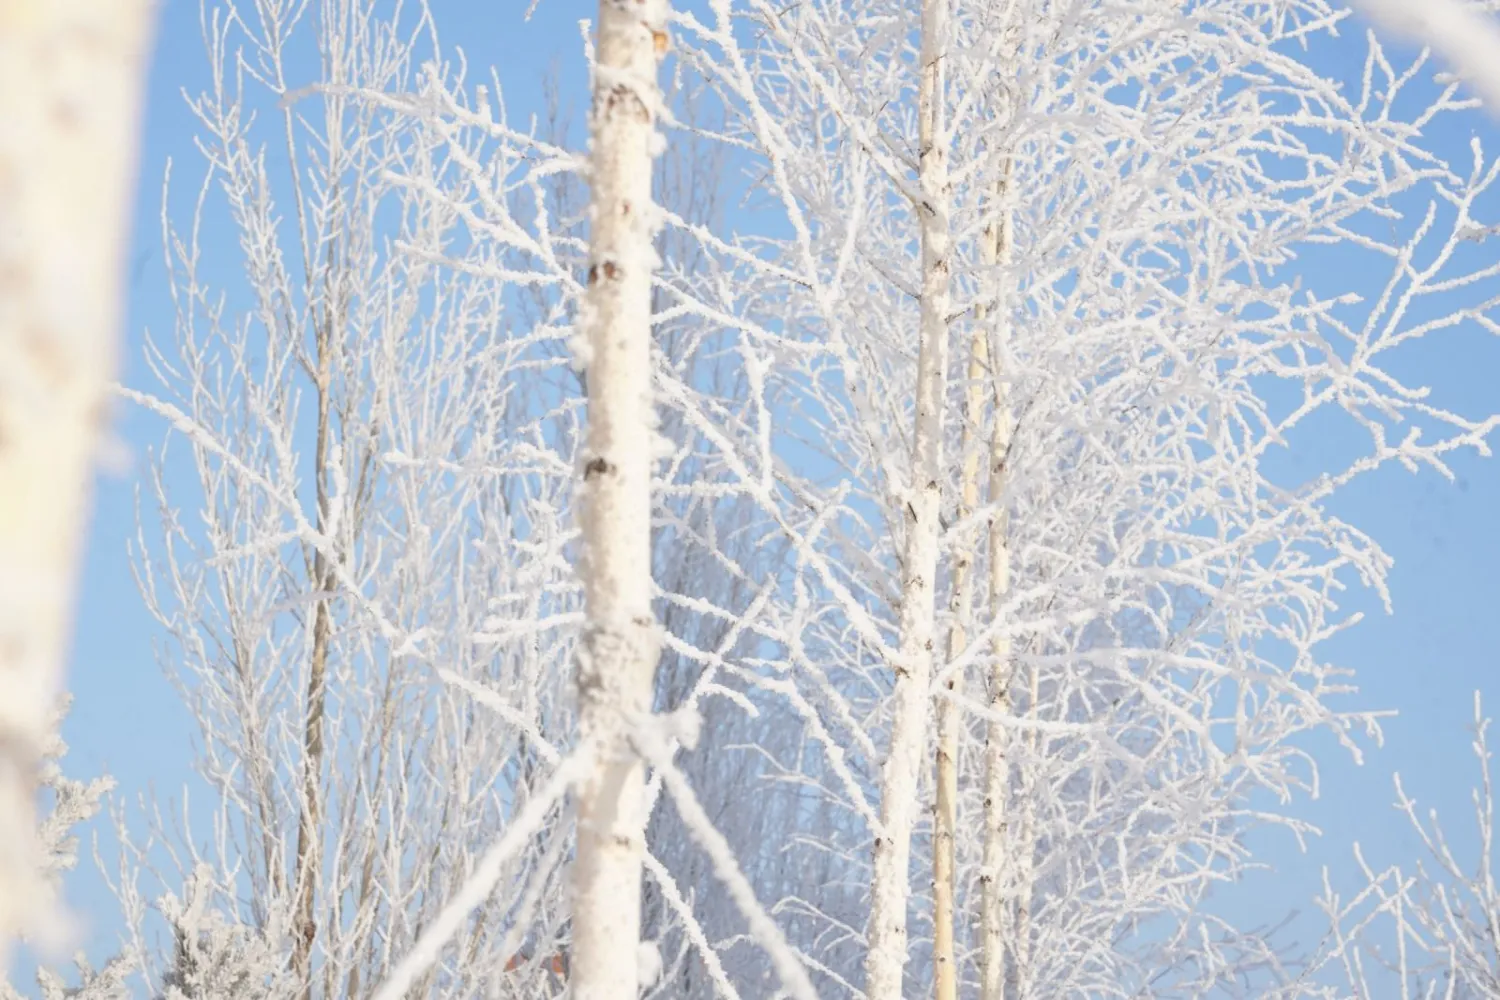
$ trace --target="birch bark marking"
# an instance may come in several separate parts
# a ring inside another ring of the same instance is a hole
[[[1011,713],[1012,656],[1010,638],[1001,633],[993,639],[990,684],[990,717],[986,729],[984,816],[981,868],[983,879],[981,922],[981,1000],[1000,1000],[1007,981],[1006,940],[1009,890],[1007,878],[1008,816],[1007,811],[1011,770],[1005,750],[1009,736],[1003,719]],[[998,608],[1011,587],[1008,513],[1003,505],[1006,482],[1006,461],[1012,438],[1007,390],[1000,370],[999,327],[988,331],[997,341],[989,352],[995,410],[990,439],[990,501],[994,506],[989,528],[989,608]],[[1006,160],[996,191],[996,218],[981,249],[989,271],[1009,262],[1012,224],[1009,209],[1012,164]],[[996,323],[1003,322],[1002,298],[997,295]]]
[[[114,375],[122,264],[134,183],[141,92],[148,55],[152,5],[144,0],[0,0],[0,969],[8,946],[19,933],[46,936],[58,926],[46,881],[37,869],[34,800],[38,770],[60,683],[66,651],[76,568],[87,518],[91,467],[104,423],[109,379]]]
[[[949,188],[946,133],[942,117],[949,0],[923,0],[919,106],[920,130],[919,203],[917,207],[922,241],[922,299],[920,308],[916,414],[902,588],[899,661],[894,666],[894,706],[890,748],[881,775],[881,829],[876,835],[866,965],[866,996],[871,1000],[900,1000],[907,947],[910,841],[916,807],[918,776],[923,756],[935,633],[935,592],[943,470],[942,427],[947,354],[947,320],[950,275]]]
[[[596,756],[577,793],[577,850],[573,873],[571,996],[576,1000],[636,1000],[637,961],[644,834],[644,767],[630,744],[630,726],[649,710],[660,641],[651,608],[650,536],[653,415],[651,393],[651,277],[655,212],[651,203],[652,162],[659,91],[656,68],[666,46],[668,0],[600,0],[592,114],[591,241],[587,291],[581,321],[588,346],[588,432],[581,486],[582,562],[587,623],[577,666],[581,738]]]

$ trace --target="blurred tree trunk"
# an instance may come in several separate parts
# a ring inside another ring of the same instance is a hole
[[[122,292],[121,271],[134,186],[141,95],[148,56],[152,6],[147,0],[0,0],[0,953],[20,933],[56,940],[56,914],[37,866],[34,796],[66,654],[75,577],[88,510],[90,472],[107,416],[107,385],[113,375]]]

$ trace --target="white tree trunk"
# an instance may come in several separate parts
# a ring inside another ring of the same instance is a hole
[[[949,19],[948,0],[923,0],[920,95],[920,203],[917,207],[922,239],[922,274],[915,428],[903,570],[899,660],[894,666],[895,686],[890,750],[882,768],[880,829],[876,834],[866,969],[866,996],[871,1000],[900,1000],[906,958],[910,841],[917,804],[918,776],[923,757],[935,634],[935,591],[943,478],[942,433],[947,357],[947,319],[950,277],[949,187],[943,107],[943,76]]]
[[[934,1000],[956,1000],[958,989],[954,932],[956,888],[955,837],[958,826],[957,757],[960,719],[957,705],[950,696],[936,699],[937,730],[936,773],[933,861],[934,883]],[[986,311],[983,305],[977,306],[970,340],[963,426],[960,437],[960,497],[956,517],[961,524],[971,517],[979,502],[980,459],[984,451],[979,438],[984,422],[984,387],[989,371]],[[951,662],[966,650],[973,612],[972,538],[964,538],[956,544],[951,582],[953,623],[949,633],[948,655]],[[962,684],[962,675],[949,675],[945,687],[950,691]],[[988,259],[993,240],[987,239],[983,252]]]
[[[140,99],[148,55],[152,5],[143,0],[0,0],[0,966],[6,946],[20,933],[55,938],[57,914],[37,865],[34,801],[40,760],[55,711],[67,646],[75,576],[88,510],[90,471],[107,414],[107,385],[114,372],[123,257],[134,187]]]
[[[1020,773],[1019,806],[1020,817],[1015,854],[1015,873],[1011,882],[1015,903],[1014,954],[1011,966],[1008,996],[1017,1000],[1030,996],[1032,992],[1031,969],[1032,906],[1036,860],[1036,814],[1035,809],[1036,769],[1040,748],[1040,736],[1036,726],[1028,726],[1024,738],[1026,752]],[[1028,699],[1026,717],[1032,723],[1038,719],[1039,685],[1040,676],[1037,667],[1028,668]]]
[[[659,108],[658,61],[666,46],[667,0],[601,0],[593,98],[591,244],[587,294],[581,322],[588,347],[588,436],[582,473],[582,571],[587,617],[577,670],[581,737],[597,756],[577,798],[577,851],[573,875],[571,996],[576,1000],[636,1000],[645,814],[643,764],[630,744],[630,728],[649,711],[660,642],[652,611],[650,538],[653,417],[651,366],[651,281],[655,213],[651,202],[654,125]]]
[[[1009,735],[1004,719],[1012,710],[1010,690],[1013,673],[1010,638],[1002,633],[993,640],[990,685],[990,719],[987,727],[983,838],[981,864],[983,883],[981,922],[981,1000],[1000,1000],[1006,983],[1008,914],[1007,857],[1010,762],[1005,751]],[[995,407],[990,443],[990,502],[995,506],[989,526],[989,608],[997,610],[1010,589],[1011,576],[1008,515],[1003,503],[1006,480],[1006,460],[1012,438],[1007,390],[1000,367],[1001,357],[997,349],[989,352]],[[996,220],[987,231],[982,251],[987,271],[1010,262],[1011,222],[1009,208],[1011,164],[1007,160],[996,193]],[[997,295],[997,322],[1003,321],[1003,298]]]

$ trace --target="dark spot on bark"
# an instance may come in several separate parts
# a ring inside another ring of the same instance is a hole
[[[587,463],[585,467],[585,479],[589,479],[597,475],[602,475],[612,473],[615,467],[605,459],[601,457],[596,457]]]
[[[604,276],[609,280],[615,280],[619,278],[621,272],[619,267],[612,261],[606,261],[603,266]]]
[[[53,103],[52,110],[55,123],[66,130],[70,130],[79,124],[82,118],[79,107],[72,101],[61,100]]]
[[[68,359],[52,337],[36,332],[26,338],[25,347],[43,376],[54,386],[66,384],[70,368]]]
[[[591,265],[588,270],[587,277],[587,281],[588,285],[592,286],[597,282],[598,276],[598,270],[597,266]]]

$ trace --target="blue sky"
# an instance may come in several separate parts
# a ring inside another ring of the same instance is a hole
[[[1346,873],[1353,867],[1348,845],[1361,840],[1376,864],[1414,857],[1420,846],[1391,809],[1391,772],[1399,769],[1421,803],[1438,808],[1463,858],[1475,842],[1468,794],[1476,772],[1468,748],[1472,691],[1479,689],[1500,713],[1500,653],[1493,642],[1500,546],[1500,463],[1465,455],[1455,460],[1456,484],[1391,468],[1357,485],[1339,504],[1339,513],[1378,539],[1397,562],[1391,578],[1396,613],[1388,618],[1372,600],[1355,599],[1371,617],[1330,647],[1335,658],[1357,670],[1358,707],[1401,711],[1385,724],[1386,746],[1370,749],[1361,768],[1330,743],[1319,744],[1323,765],[1323,797],[1297,805],[1298,813],[1323,828],[1326,836],[1304,857],[1280,836],[1265,845],[1280,872],[1235,891],[1232,909],[1273,918],[1310,900],[1324,862]],[[154,628],[136,592],[126,547],[134,532],[137,471],[148,448],[160,441],[160,428],[142,414],[121,408],[116,427],[135,457],[130,467],[100,480],[87,554],[69,682],[76,702],[66,726],[70,772],[79,777],[108,772],[119,782],[119,797],[132,808],[143,794],[180,803],[192,753],[190,717],[154,661]],[[165,331],[170,319],[158,223],[163,165],[173,156],[184,189],[194,183],[200,169],[180,88],[196,89],[205,82],[206,65],[198,32],[198,0],[165,0],[151,79],[129,283],[130,296],[122,379],[131,386],[147,386],[141,335],[148,326]],[[577,0],[544,0],[533,24],[521,24],[519,0],[432,0],[445,43],[463,42],[477,65],[497,64],[514,114],[538,98],[538,75],[554,64],[573,77],[583,71],[576,22],[594,6]],[[1500,341],[1467,334],[1403,354],[1401,372],[1411,381],[1432,385],[1450,406],[1471,415],[1500,411]],[[70,897],[93,925],[90,952],[104,954],[120,928],[113,901],[86,859],[70,883]],[[1489,146],[1500,149],[1500,129],[1476,120]],[[98,827],[109,860],[108,831]],[[1442,141],[1467,142],[1468,135],[1452,135]]]

